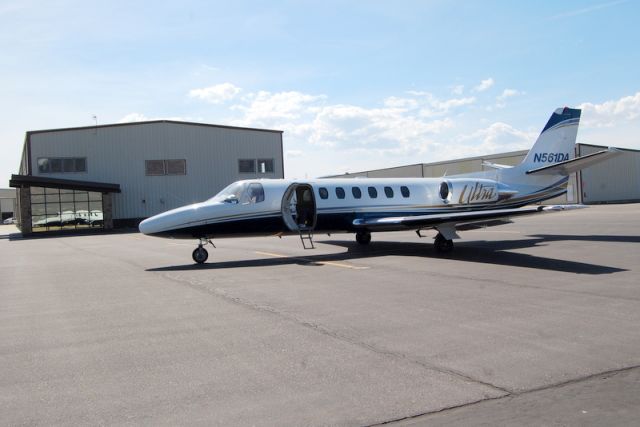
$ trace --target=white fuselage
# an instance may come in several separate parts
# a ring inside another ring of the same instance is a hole
[[[537,185],[507,185],[489,177],[500,173],[504,174],[511,171],[491,171],[478,174],[462,175],[439,178],[361,178],[323,179],[296,181],[279,179],[269,180],[248,180],[233,184],[246,187],[229,197],[219,195],[207,201],[186,206],[157,215],[140,223],[140,230],[146,234],[180,238],[221,237],[243,234],[248,235],[266,235],[296,233],[308,227],[318,232],[354,232],[353,224],[355,220],[400,216],[423,215],[436,212],[457,212],[461,211],[516,207],[554,197],[566,190],[566,178],[551,179],[547,177]],[[261,187],[263,194],[258,201],[246,194],[250,185]],[[306,223],[298,221],[306,209]],[[300,196],[300,189],[309,191],[306,196]],[[304,205],[302,197],[310,197],[308,204]]]

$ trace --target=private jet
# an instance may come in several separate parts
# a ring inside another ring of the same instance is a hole
[[[146,235],[172,238],[197,239],[198,243],[192,254],[193,261],[200,264],[208,260],[207,244],[213,245],[212,239],[245,236],[270,236],[299,235],[304,249],[313,248],[313,234],[353,233],[357,242],[363,245],[370,244],[372,232],[385,231],[415,230],[419,237],[422,230],[435,229],[437,233],[434,242],[435,251],[442,253],[451,251],[460,231],[510,223],[513,217],[561,211],[585,207],[581,205],[548,206],[534,205],[565,193],[570,173],[618,155],[620,151],[610,148],[575,159],[574,150],[581,110],[566,107],[555,110],[531,149],[519,165],[513,166],[485,163],[489,170],[481,172],[435,178],[354,178],[297,180],[277,179],[245,180],[232,183],[209,200],[174,209],[149,218],[140,223],[139,230]]]

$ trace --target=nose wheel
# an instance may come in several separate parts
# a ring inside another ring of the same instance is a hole
[[[207,244],[211,244],[215,249],[215,246],[212,241],[201,237],[198,247],[192,252],[192,257],[195,262],[199,264],[202,264],[206,262],[208,258],[208,252],[203,246]]]
[[[192,252],[192,257],[195,262],[199,264],[203,264],[208,258],[208,252],[204,247],[200,246],[199,246]]]

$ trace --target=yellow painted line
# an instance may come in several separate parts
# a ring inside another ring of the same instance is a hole
[[[288,256],[280,254],[271,253],[269,252],[265,252],[255,251],[256,254],[269,256],[279,258],[288,258]]]
[[[286,255],[267,252],[255,251],[256,254],[274,257],[277,258],[288,258],[300,260],[307,262],[316,264],[325,265],[356,270],[361,270],[368,269],[371,267],[356,266],[349,264],[331,261],[315,261],[308,258],[298,257],[291,257]]]

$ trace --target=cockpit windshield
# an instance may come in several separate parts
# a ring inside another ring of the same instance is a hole
[[[238,204],[238,203],[243,204],[256,203],[264,201],[264,190],[262,184],[258,183],[240,182],[235,182],[226,187],[215,196],[207,201],[216,202]]]

